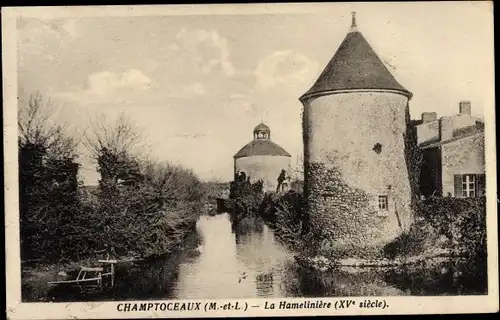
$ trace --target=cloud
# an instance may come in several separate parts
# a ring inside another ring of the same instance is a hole
[[[182,89],[182,95],[187,97],[195,95],[204,95],[206,94],[206,90],[204,85],[200,83],[194,83],[187,86]]]
[[[36,19],[18,19],[18,45],[20,64],[22,67],[26,61],[41,59],[43,57],[49,61],[54,61],[60,53],[63,42],[65,39],[60,30],[51,23],[47,21]]]
[[[212,30],[194,29],[190,29],[182,28],[176,36],[174,42],[169,47],[171,50],[180,52],[189,59],[192,64],[200,70],[204,74],[210,74],[217,69],[227,77],[232,77],[236,73],[233,65],[229,58],[229,51],[227,39],[223,37],[217,32]]]
[[[27,42],[35,44],[33,45],[44,43],[48,40],[61,40],[64,38],[73,38],[77,36],[77,19],[72,18],[66,19],[47,19],[25,18],[20,18],[18,21],[18,27],[20,42]]]
[[[207,136],[207,134],[203,133],[197,133],[193,134],[187,133],[182,133],[178,134],[175,134],[173,137],[185,139],[195,139],[202,138]]]
[[[235,100],[241,99],[242,100],[249,100],[251,99],[250,95],[241,93],[234,93],[230,95],[229,98]]]
[[[280,84],[286,84],[289,86],[293,86],[308,80],[315,72],[318,66],[316,62],[309,60],[305,55],[290,51],[277,51],[264,58],[260,61],[255,72],[256,80],[258,85],[263,88],[270,88]]]
[[[138,93],[143,93],[151,88],[151,80],[139,70],[135,69],[131,69],[121,73],[117,73],[109,71],[96,72],[88,76],[87,83],[84,88],[74,88],[73,90],[66,92],[62,92],[54,94],[56,97],[82,101],[83,102],[126,100],[131,94]]]
[[[136,69],[131,69],[121,73],[115,73],[108,71],[99,72],[89,75],[88,80],[88,89],[89,93],[102,95],[114,92],[121,89],[143,91],[149,89],[151,86],[151,80],[140,71]]]
[[[45,64],[60,65],[64,59],[63,54],[64,50],[68,48],[68,44],[72,46],[77,33],[77,20],[73,19],[57,20],[46,20],[31,18],[19,18],[17,23],[18,31],[18,57],[21,70],[25,67],[28,69],[33,68],[39,68],[41,64]]]
[[[69,36],[73,38],[77,36],[77,20],[75,19],[66,19],[62,24],[62,28]]]

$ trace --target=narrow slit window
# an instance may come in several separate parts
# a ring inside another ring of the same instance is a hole
[[[378,209],[381,210],[388,210],[388,197],[386,196],[378,196]]]

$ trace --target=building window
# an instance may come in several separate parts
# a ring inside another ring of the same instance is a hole
[[[475,175],[471,175],[469,174],[467,175],[463,175],[462,178],[462,189],[463,197],[475,197],[476,183]]]
[[[386,196],[378,196],[378,209],[383,211],[388,210],[388,197]]]
[[[462,175],[454,175],[454,196],[463,198],[470,197],[481,197],[485,195],[485,174],[464,174]]]

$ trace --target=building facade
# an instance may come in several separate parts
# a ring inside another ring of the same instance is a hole
[[[416,126],[418,143],[423,153],[423,162],[420,177],[420,190],[423,196],[427,197],[431,196],[478,197],[485,195],[485,157],[484,134],[484,121],[477,117],[471,116],[471,102],[462,100],[459,104],[459,113],[453,116],[445,116],[438,119],[435,112],[423,113],[420,123]]]
[[[409,118],[409,100],[412,94],[397,82],[358,29],[353,13],[352,26],[339,48],[311,88],[300,99],[303,105],[304,175],[305,180],[304,191],[311,222],[323,229],[334,248],[365,247],[375,246],[391,241],[409,227],[413,220],[410,208],[412,194],[405,157],[405,135]]]
[[[253,135],[254,139],[238,151],[234,156],[234,168],[235,178],[242,176],[246,179],[253,183],[259,181],[263,181],[263,188],[265,192],[272,191],[286,191],[290,186],[289,180],[291,155],[281,147],[271,140],[271,131],[269,127],[262,122],[254,128]],[[280,177],[281,183],[278,182]]]

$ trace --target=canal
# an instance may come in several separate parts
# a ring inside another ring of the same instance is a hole
[[[197,222],[197,231],[189,237],[183,249],[165,259],[117,269],[116,286],[110,291],[86,296],[65,294],[63,300],[83,301],[100,300],[188,299],[283,297],[373,296],[485,294],[486,284],[478,282],[480,278],[464,269],[468,262],[461,264],[448,261],[416,267],[393,270],[371,269],[343,270],[320,272],[299,266],[294,259],[294,255],[275,239],[273,232],[260,218],[246,218],[236,225],[231,224],[229,215],[225,213],[214,216],[202,215]]]

